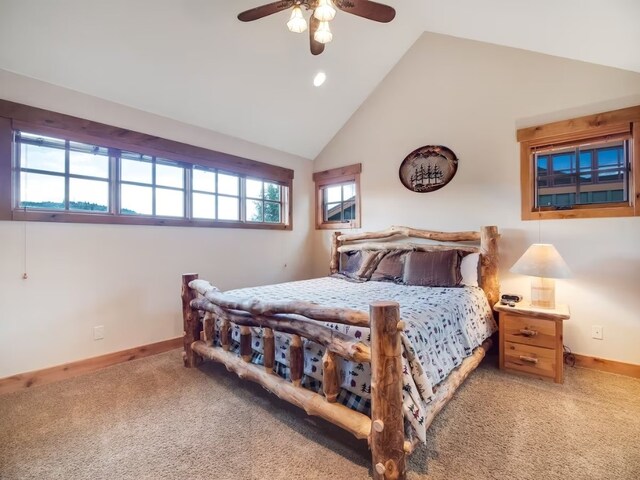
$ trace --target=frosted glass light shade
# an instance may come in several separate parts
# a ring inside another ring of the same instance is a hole
[[[537,277],[550,278],[567,278],[571,276],[571,271],[554,246],[550,244],[532,244],[517,262],[511,267],[510,272]]]
[[[296,33],[301,33],[307,30],[307,23],[299,6],[293,8],[290,19],[287,23],[287,26],[290,31]]]
[[[314,39],[318,42],[324,44],[331,42],[333,36],[329,26],[329,23],[325,21],[319,23],[319,25],[314,35]]]
[[[314,12],[314,17],[320,21],[324,22],[332,20],[336,14],[336,10],[333,6],[330,0],[320,0]]]

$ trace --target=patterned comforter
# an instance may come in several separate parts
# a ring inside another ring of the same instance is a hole
[[[396,301],[400,306],[400,315],[406,326],[403,336],[403,391],[404,415],[421,441],[426,439],[424,420],[428,404],[431,400],[436,386],[486,339],[497,330],[486,296],[479,287],[443,288],[399,285],[392,283],[371,281],[362,283],[353,283],[339,278],[327,277],[316,279],[228,291],[228,295],[239,299],[252,298],[263,300],[301,300],[314,302],[327,307],[350,308],[368,312],[370,303],[383,300]],[[369,364],[358,364],[340,359],[342,390],[338,400],[350,407],[367,413],[370,408],[371,377]],[[311,389],[321,390],[323,347],[305,339],[304,384]],[[275,333],[276,373],[286,377],[288,373],[288,359],[289,335]],[[368,343],[370,333],[368,328],[326,323],[330,327]],[[253,362],[262,363],[262,330],[256,327],[253,332]],[[232,341],[239,342],[240,334],[237,325],[232,332]]]

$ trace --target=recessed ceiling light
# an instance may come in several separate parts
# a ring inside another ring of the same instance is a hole
[[[326,79],[326,75],[325,73],[321,71],[322,72],[318,72],[314,78],[313,83],[315,87],[319,87],[324,83]]]

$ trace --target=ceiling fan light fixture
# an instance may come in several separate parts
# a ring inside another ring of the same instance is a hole
[[[330,29],[328,22],[324,21],[319,23],[319,25],[314,35],[314,40],[319,43],[324,44],[328,43],[332,41],[333,35]]]
[[[336,10],[332,4],[331,0],[319,0],[318,5],[315,10],[314,13],[315,18],[322,22],[326,22],[334,19],[336,14]]]
[[[307,28],[307,23],[299,6],[295,6],[292,11],[291,16],[287,24],[289,30],[294,33],[303,33]]]

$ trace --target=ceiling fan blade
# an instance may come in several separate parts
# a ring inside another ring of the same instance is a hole
[[[320,22],[314,17],[312,12],[309,23],[310,45],[310,50],[313,55],[319,55],[324,52],[325,45],[319,42],[314,39],[314,35],[318,27]]]
[[[256,20],[289,8],[295,3],[293,0],[282,0],[280,1],[274,2],[250,9],[239,14],[237,18],[241,21],[248,22]]]
[[[345,12],[382,23],[386,23],[390,22],[394,19],[396,14],[395,9],[389,6],[368,0],[335,0],[334,3],[336,7]]]

